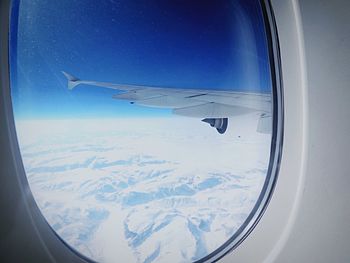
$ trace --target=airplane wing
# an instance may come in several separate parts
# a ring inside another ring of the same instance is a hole
[[[191,117],[204,118],[204,121],[208,123],[213,127],[217,128],[220,133],[224,133],[227,127],[227,118],[234,116],[255,112],[262,113],[260,118],[257,130],[263,133],[270,133],[269,129],[271,120],[271,94],[259,93],[250,93],[231,91],[207,89],[195,89],[173,88],[150,86],[117,84],[104,82],[90,81],[81,80],[68,73],[62,72],[68,80],[68,88],[72,89],[81,84],[91,85],[118,90],[123,92],[113,96],[114,99],[125,100],[133,104],[151,107],[166,108],[171,109],[174,114]],[[220,125],[223,129],[218,129]]]

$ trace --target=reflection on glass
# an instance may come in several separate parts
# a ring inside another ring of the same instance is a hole
[[[22,156],[31,190],[45,218],[56,232],[72,247],[86,256],[101,262],[185,262],[198,260],[210,254],[226,242],[244,223],[257,201],[266,177],[270,157],[271,135],[271,83],[266,38],[259,1],[133,1],[35,1],[14,2],[11,30],[11,83],[16,125]]]

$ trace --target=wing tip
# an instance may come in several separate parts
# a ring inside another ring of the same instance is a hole
[[[67,85],[69,90],[71,90],[75,87],[80,84],[80,79],[64,71],[62,71],[63,75],[67,78],[68,82],[68,84]]]

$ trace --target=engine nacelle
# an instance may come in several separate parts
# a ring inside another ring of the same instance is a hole
[[[220,134],[224,134],[227,129],[228,125],[228,118],[206,118],[201,121],[208,123],[211,127],[215,127]]]

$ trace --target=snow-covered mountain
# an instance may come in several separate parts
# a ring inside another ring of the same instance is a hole
[[[198,260],[218,248],[240,227],[255,204],[265,179],[268,164],[271,139],[270,135],[256,133],[258,115],[252,114],[230,119],[228,131],[223,135],[196,119],[175,117],[163,118],[140,118],[96,120],[64,120],[18,121],[16,125],[22,156],[30,187],[41,211],[54,230],[70,245],[92,259],[103,262],[186,262]]]

